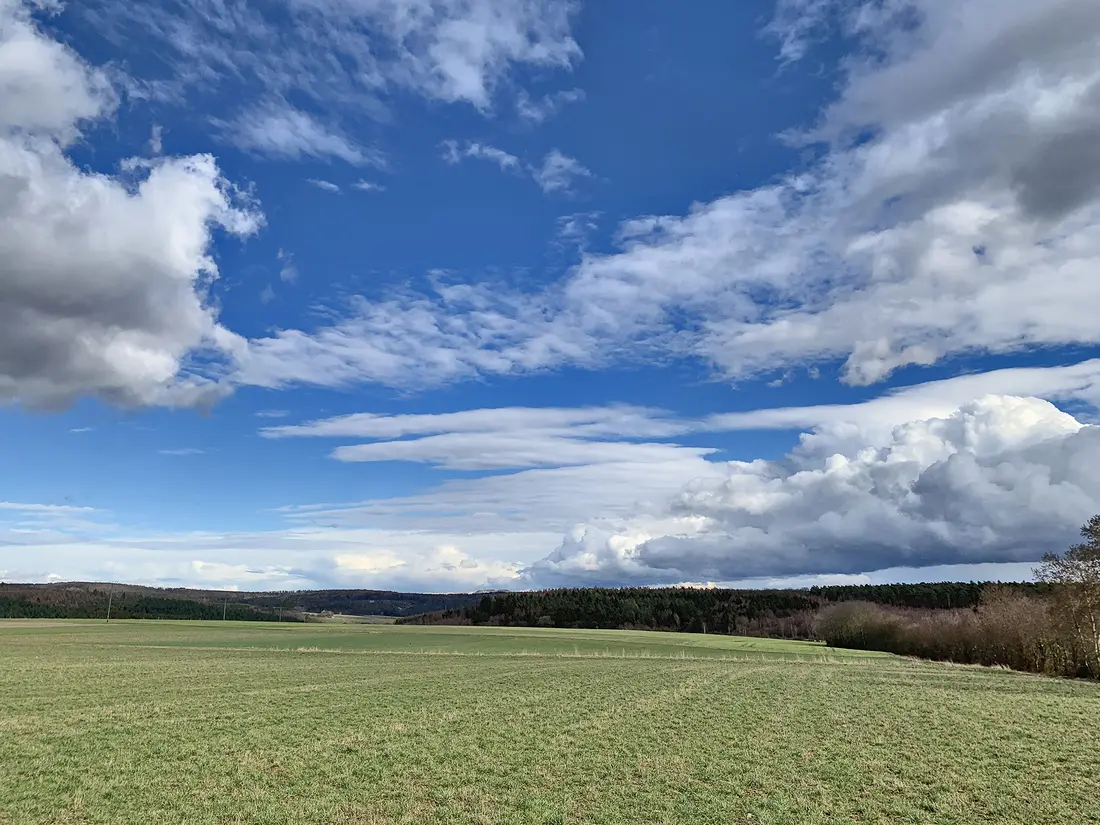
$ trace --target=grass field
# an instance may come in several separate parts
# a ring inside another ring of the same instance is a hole
[[[1100,822],[1100,686],[990,670],[930,664],[768,640],[615,631],[175,622],[11,622],[0,622],[0,823],[11,825],[118,823],[128,825],[467,823],[1060,823]]]

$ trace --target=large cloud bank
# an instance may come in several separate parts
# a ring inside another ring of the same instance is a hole
[[[1100,427],[1083,425],[1048,402],[1034,398],[984,396],[946,417],[910,422],[893,428],[887,437],[854,446],[849,427],[828,425],[804,436],[799,446],[780,461],[728,462],[723,480],[691,483],[670,501],[660,532],[642,520],[579,525],[554,553],[525,570],[525,578],[538,585],[625,582],[729,581],[755,577],[857,572],[956,563],[1034,561],[1048,549],[1060,549],[1081,523],[1100,508]]]

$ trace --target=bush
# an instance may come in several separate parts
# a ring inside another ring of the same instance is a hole
[[[939,610],[922,610],[891,608],[864,602],[841,603],[821,610],[815,627],[819,637],[832,646],[868,650],[877,650],[926,659],[997,666],[1050,675],[1073,677],[1092,675],[1087,647],[1079,643],[1074,633],[1060,623],[1052,606],[1056,601],[1024,595],[1014,589],[994,585],[986,588],[977,609]]]

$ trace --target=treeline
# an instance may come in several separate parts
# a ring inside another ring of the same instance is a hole
[[[427,612],[458,608],[477,603],[482,598],[481,594],[451,594],[405,593],[390,591],[342,589],[336,590],[293,591],[266,593],[250,593],[240,594],[246,603],[312,613],[328,612],[362,616],[371,615],[401,617]]]
[[[115,593],[106,589],[75,587],[69,588],[31,589],[3,584],[0,588],[0,618],[41,618],[102,619],[107,617],[109,605],[111,618],[124,619],[223,619],[241,621],[302,621],[298,615],[290,612],[221,600],[214,601],[150,595],[123,591]]]
[[[233,592],[179,588],[162,588],[91,582],[68,582],[43,584],[0,584],[0,618],[85,618],[105,616],[109,592],[112,596],[112,615],[121,618],[221,618],[224,605],[227,619],[273,621],[304,618],[306,614],[328,612],[355,615],[405,616],[474,604],[481,599],[481,594],[426,594],[371,590],[338,590],[259,592]]]
[[[817,639],[815,626],[819,611],[832,603],[852,600],[908,608],[974,608],[979,602],[984,585],[980,583],[936,583],[823,587],[782,590],[742,590],[707,588],[591,588],[485,594],[477,604],[397,620],[401,623],[536,626],[579,628],[640,629],[761,636],[796,639]],[[1005,586],[1026,593],[1037,593],[1043,586],[1031,584],[1014,584]]]

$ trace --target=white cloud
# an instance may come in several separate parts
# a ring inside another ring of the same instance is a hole
[[[228,335],[205,300],[206,288],[218,272],[209,250],[215,227],[243,236],[257,228],[260,219],[222,178],[212,158],[205,155],[130,162],[117,177],[78,169],[64,153],[63,146],[80,136],[80,130],[111,114],[114,97],[104,75],[37,29],[22,4],[3,0],[0,7],[0,216],[0,399],[47,406],[63,405],[82,393],[120,404],[192,404],[223,392],[192,366],[199,350],[220,350]]]
[[[701,456],[712,451],[702,448],[695,449],[654,443],[608,442],[593,442],[566,436],[535,434],[503,435],[494,433],[474,434],[443,434],[416,439],[337,447],[332,457],[345,462],[411,461],[430,463],[451,469],[478,470],[541,466],[560,466],[618,462],[639,464],[661,464],[682,453],[693,453]]]
[[[53,137],[65,144],[77,137],[80,125],[110,113],[116,104],[116,95],[105,73],[87,66],[76,53],[62,44],[41,34],[31,19],[28,5],[18,0],[0,0],[0,79],[0,129],[5,135],[17,131]]]
[[[1100,508],[1100,481],[1091,469],[1100,458],[1100,427],[1084,426],[1044,400],[986,395],[945,417],[911,421],[855,444],[822,431],[810,434],[781,461],[727,462],[722,481],[702,480],[685,486],[664,509],[665,524],[654,530],[653,517],[587,523],[572,530],[556,551],[524,571],[526,580],[540,584],[623,581],[668,582],[864,572],[877,569],[967,563],[1029,562],[1071,540],[1080,524]]]
[[[292,253],[279,249],[277,253],[277,259],[282,262],[280,267],[279,278],[283,283],[292,284],[296,283],[299,273]]]
[[[161,455],[175,456],[188,456],[204,454],[207,451],[197,448],[173,448],[157,450]]]
[[[434,415],[351,415],[265,430],[269,436],[376,440],[372,446],[412,445],[412,451],[385,458],[431,462],[444,468],[505,470],[481,477],[456,477],[414,495],[348,504],[323,504],[282,508],[287,527],[262,533],[142,534],[96,523],[101,514],[84,507],[0,503],[16,522],[0,525],[0,540],[15,548],[18,578],[86,578],[243,588],[353,586],[438,590],[589,584],[712,582],[750,586],[796,586],[835,580],[869,581],[1023,577],[1042,551],[1065,546],[1083,520],[1100,507],[1100,484],[1092,470],[1100,458],[1100,427],[1085,426],[1041,400],[987,395],[945,416],[911,421],[885,429],[856,404],[850,420],[871,424],[859,441],[829,430],[840,418],[834,415],[779,461],[714,462],[702,450],[669,441],[690,431],[717,427],[718,421],[684,421],[645,408],[503,408]]]
[[[784,4],[779,27],[789,59],[811,46],[817,27],[835,19],[861,47],[842,64],[847,74],[834,101],[802,140],[823,140],[819,160],[770,184],[693,206],[687,214],[644,216],[622,223],[613,253],[587,252],[563,280],[536,293],[494,287],[491,297],[473,286],[459,299],[420,294],[360,305],[333,326],[256,342],[250,368],[267,360],[262,380],[271,386],[290,380],[332,382],[332,374],[419,386],[479,375],[510,374],[569,365],[589,367],[623,359],[699,357],[732,379],[842,362],[841,378],[856,385],[872,384],[907,366],[932,364],[958,354],[1015,352],[1028,347],[1100,343],[1091,307],[1100,300],[1100,283],[1092,275],[1100,245],[1100,67],[1093,48],[1100,31],[1100,12],[1093,0],[1022,0],[1008,8],[999,0],[972,0],[963,4],[918,0],[906,4],[795,2]],[[571,166],[554,154],[542,168],[544,188],[564,190]]]
[[[265,436],[273,438],[310,436],[323,437],[399,438],[407,435],[500,433],[527,434],[535,432],[583,438],[613,435],[636,437],[658,437],[675,435],[685,431],[685,426],[661,411],[648,408],[621,405],[608,407],[568,408],[539,408],[521,407],[476,409],[450,413],[391,415],[360,413],[313,421],[302,424],[270,427],[260,432]]]
[[[545,193],[558,192],[568,192],[577,178],[591,176],[591,172],[575,159],[565,155],[556,149],[552,149],[545,157],[540,166],[532,169],[532,176]]]
[[[478,470],[606,464],[628,464],[635,467],[673,463],[692,457],[701,457],[713,451],[651,441],[621,440],[662,438],[687,431],[688,426],[663,415],[660,411],[631,407],[607,407],[603,408],[506,408],[473,410],[444,414],[388,416],[357,414],[296,425],[268,427],[261,434],[270,437],[314,436],[375,438],[375,443],[339,446],[331,455],[338,460],[352,462],[389,461],[411,461],[435,464],[449,469]]]
[[[72,428],[68,432],[75,434],[85,433],[94,431],[94,428],[89,426],[84,426],[86,427]]]
[[[517,173],[524,172],[532,178],[545,193],[569,192],[576,178],[591,176],[591,172],[575,159],[566,156],[556,149],[551,150],[540,164],[524,166],[518,157],[496,147],[476,142],[468,142],[463,145],[454,140],[445,140],[440,145],[442,156],[447,163],[454,165],[468,158],[482,159],[496,163],[502,171]]]
[[[161,125],[155,124],[152,128],[150,137],[148,143],[149,152],[154,155],[158,155],[162,153],[163,145],[163,134],[164,130]]]
[[[356,587],[428,592],[469,591],[514,582],[522,560],[535,558],[539,550],[528,533],[483,536],[363,529],[335,529],[296,524],[281,530],[251,533],[142,533],[115,526],[93,525],[93,532],[63,523],[56,527],[40,524],[9,532],[0,521],[0,541],[17,552],[9,560],[0,555],[0,575],[7,581],[52,581],[56,580],[119,581],[156,586],[186,586],[234,590],[286,590],[331,587]]]
[[[575,246],[582,251],[586,248],[589,236],[598,229],[598,220],[602,213],[597,211],[586,211],[560,216],[558,220],[558,238],[560,243]]]
[[[609,345],[603,354],[579,330],[547,314],[545,305],[538,297],[519,294],[487,282],[479,286],[437,285],[435,295],[398,295],[389,300],[374,302],[353,298],[349,317],[310,333],[299,330],[283,330],[270,337],[249,341],[235,352],[237,383],[277,388],[292,383],[339,387],[366,380],[392,386],[421,387],[489,374],[515,374],[569,361],[590,366],[617,352]]]
[[[294,160],[306,158],[335,158],[355,166],[372,166],[384,169],[387,162],[385,156],[377,150],[365,148],[332,127],[323,125],[313,116],[284,102],[277,102],[255,107],[242,112],[232,123],[220,124],[229,139],[240,149],[273,157]]]
[[[361,461],[395,460],[424,462],[448,469],[514,471],[482,478],[452,480],[414,496],[294,511],[293,516],[327,524],[369,524],[389,529],[466,530],[480,534],[526,530],[554,535],[594,512],[624,516],[646,511],[649,501],[662,501],[688,480],[716,475],[718,471],[703,457],[713,450],[670,443],[666,439],[687,432],[692,426],[654,409],[621,406],[582,408],[499,408],[426,415],[393,415],[355,414],[294,425],[268,427],[260,432],[268,437],[319,437],[344,439],[372,439],[374,443],[339,446],[333,455],[340,460]]]
[[[539,124],[552,117],[568,104],[583,101],[586,94],[580,89],[563,90],[552,94],[545,95],[537,100],[532,99],[527,92],[521,89],[517,94],[516,103],[516,112],[521,119],[532,123]]]
[[[352,184],[352,187],[360,191],[368,192],[375,191],[380,192],[385,191],[386,187],[385,186],[374,182],[363,180],[361,179]]]
[[[66,515],[74,513],[88,513],[93,512],[93,508],[84,506],[64,505],[52,505],[36,503],[27,503],[0,501],[0,510],[13,511],[24,513]]]
[[[461,148],[456,140],[444,140],[440,146],[444,160],[451,165],[456,164],[466,158],[473,158],[486,160],[496,163],[502,171],[517,171],[520,165],[519,158],[495,147],[477,142],[468,142]]]
[[[909,421],[947,416],[971,400],[989,394],[1031,396],[1058,401],[1078,401],[1100,409],[1100,359],[1059,367],[1016,367],[968,375],[894,389],[882,396],[863,403],[778,408],[718,414],[709,417],[701,427],[710,430],[800,429],[856,425],[863,431],[869,430],[881,431]]]
[[[331,193],[340,193],[341,189],[339,185],[323,179],[307,179],[307,182],[316,187],[324,191]]]
[[[222,0],[194,0],[186,4],[148,3],[127,5],[116,0],[90,0],[83,11],[105,35],[135,51],[143,43],[169,68],[163,77],[145,76],[147,82],[171,83],[179,96],[191,85],[232,94],[239,101],[241,90],[280,95],[304,95],[334,112],[344,108],[380,114],[380,98],[407,90],[434,100],[466,103],[488,111],[498,87],[507,84],[514,66],[567,70],[581,57],[580,49],[570,35],[570,18],[577,6],[568,0],[284,0],[264,5],[225,4]]]

